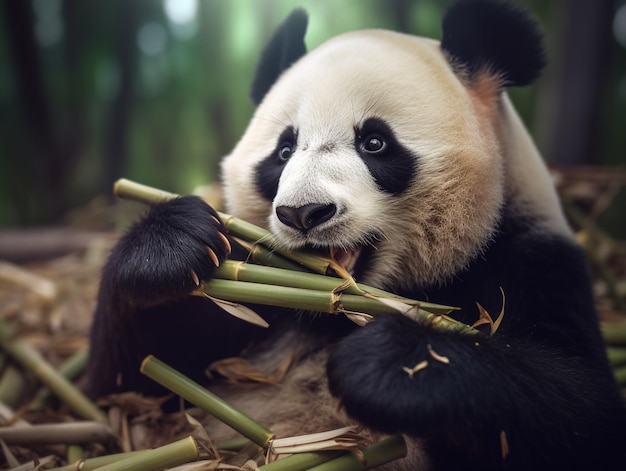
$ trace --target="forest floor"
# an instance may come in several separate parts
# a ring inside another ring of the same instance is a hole
[[[142,208],[132,204],[110,204],[100,199],[70,214],[62,231],[50,231],[49,236],[57,240],[56,246],[38,239],[17,235],[21,242],[19,255],[7,244],[18,239],[0,236],[0,339],[15,339],[38,352],[55,368],[59,369],[67,361],[78,356],[88,348],[88,333],[95,304],[100,270],[119,233],[117,229],[126,225],[141,212]],[[64,464],[76,457],[154,447],[183,436],[193,427],[182,414],[164,415],[159,413],[155,402],[130,395],[114,398],[108,413],[113,433],[106,439],[83,444],[78,450],[62,442],[55,444],[17,444],[10,434],[4,435],[7,430],[41,424],[73,423],[83,419],[68,406],[49,396],[42,401],[40,396],[42,387],[36,374],[16,362],[6,350],[0,350],[0,445],[3,451],[0,455],[0,469],[11,469],[20,464],[35,466],[40,460]],[[600,318],[605,323],[626,323],[626,241],[613,238],[597,226],[596,221],[611,205],[615,197],[626,185],[626,172],[604,171],[593,169],[554,172],[559,191],[580,243],[588,250]],[[79,370],[73,382],[80,387],[82,381]],[[12,329],[12,334],[5,334],[5,328]]]

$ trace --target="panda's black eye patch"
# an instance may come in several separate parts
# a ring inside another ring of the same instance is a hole
[[[291,125],[283,130],[276,141],[276,145],[272,153],[268,155],[257,165],[256,172],[256,185],[261,194],[270,201],[275,197],[278,187],[278,183],[285,164],[292,155],[296,148],[297,140],[297,132]]]
[[[383,119],[372,117],[363,121],[360,126],[355,128],[355,149],[368,168],[369,172],[374,178],[377,184],[382,190],[392,194],[400,194],[408,188],[416,171],[417,163],[417,157],[414,153],[399,142],[391,128]]]

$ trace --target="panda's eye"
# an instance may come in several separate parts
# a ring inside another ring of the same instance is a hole
[[[289,158],[293,152],[293,147],[292,149],[291,144],[285,142],[285,143],[281,144],[281,145],[278,150],[278,158],[284,162],[285,162],[290,159]]]
[[[373,134],[368,136],[363,140],[361,145],[363,150],[369,153],[378,153],[384,150],[386,146],[386,142],[379,134]]]
[[[279,146],[278,156],[281,161],[286,161],[291,157],[293,150],[292,145],[289,143],[284,143]]]

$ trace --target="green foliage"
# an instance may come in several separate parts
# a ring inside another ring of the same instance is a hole
[[[189,193],[194,186],[219,179],[219,159],[234,146],[254,110],[247,94],[258,55],[276,25],[295,7],[307,8],[311,19],[306,41],[310,49],[335,34],[357,28],[391,28],[439,38],[441,17],[449,2],[436,0],[344,0],[340,2],[329,0],[228,0],[198,0],[196,12],[186,21],[175,21],[167,8],[168,0],[113,0],[108,2],[59,0],[24,0],[21,9],[7,6],[0,12],[8,21],[0,21],[0,171],[0,226],[25,225],[57,221],[70,208],[83,205],[97,195],[110,194],[112,182],[122,176],[181,193]],[[609,163],[624,163],[624,135],[617,123],[623,123],[626,107],[622,85],[626,66],[623,57],[614,63],[603,100],[607,137],[601,136],[597,160]],[[538,137],[542,148],[542,134],[547,128],[542,120],[540,84],[536,87],[512,92],[523,118]],[[555,54],[555,36],[559,34],[558,8],[537,0],[524,1],[541,18],[545,26],[551,54]],[[25,59],[31,61],[30,67],[19,66]]]

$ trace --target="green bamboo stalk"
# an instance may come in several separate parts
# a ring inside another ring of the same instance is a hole
[[[67,460],[70,464],[71,463],[77,462],[83,459],[84,453],[84,449],[79,445],[69,445],[67,448]]]
[[[277,244],[275,236],[269,231],[228,214],[217,212],[224,225],[232,235],[256,243],[260,243],[270,248],[274,251],[320,274],[325,274],[331,269],[348,276],[342,268],[333,260],[323,256],[303,250],[299,251],[292,251],[282,248]],[[114,193],[119,197],[151,204],[168,201],[180,195],[160,190],[125,179],[119,179],[114,186]]]
[[[624,365],[626,364],[626,347],[607,347],[607,355],[609,359],[610,364],[614,367]]]
[[[143,360],[140,371],[184,399],[208,412],[258,445],[265,448],[273,437],[273,433],[262,424],[258,422],[190,379],[155,357],[151,355]]]
[[[272,462],[260,467],[257,471],[304,471],[339,457],[348,452],[342,451],[332,450],[330,451],[310,452],[293,454],[284,458]]]
[[[312,273],[302,272],[296,272],[289,270],[252,264],[240,261],[235,261],[227,260],[215,272],[214,277],[226,280],[260,283],[272,285],[306,289],[313,289],[324,291],[334,291],[345,285],[345,280],[338,278]],[[341,290],[346,293],[361,294],[360,290],[351,285]]]
[[[389,462],[406,456],[407,450],[405,440],[399,435],[394,435],[367,447],[362,452],[362,459],[360,459],[352,453],[346,454],[332,460],[309,469],[309,471],[359,471],[373,468]]]
[[[37,424],[26,427],[16,427],[10,426],[4,427],[0,427],[0,439],[10,444],[32,444],[77,443],[81,443],[111,440],[114,436],[112,430],[106,425],[100,422],[92,421],[87,422],[74,422],[47,424]]]
[[[239,437],[235,438],[221,441],[215,443],[215,447],[219,450],[228,451],[238,452],[243,448],[251,442],[245,437]]]
[[[605,341],[608,345],[619,345],[626,346],[626,322],[620,322],[610,323],[606,322],[601,324],[602,333]]]
[[[4,370],[0,379],[0,401],[13,409],[17,408],[20,404],[28,387],[28,383],[22,372],[14,365],[8,364]]]
[[[76,461],[67,461],[71,464],[51,469],[48,471],[92,471],[103,467],[103,466],[118,462],[133,457],[144,455],[151,452],[153,450],[139,450],[135,451],[105,455],[98,457],[83,459]]]
[[[0,347],[24,367],[29,370],[58,397],[83,418],[106,423],[107,419],[106,415],[69,381],[63,377],[42,357],[40,353],[15,337],[11,328],[4,323],[0,322]]]
[[[245,249],[249,252],[249,256],[251,260],[259,264],[271,267],[279,268],[299,272],[310,272],[305,267],[284,257],[260,244],[252,243],[237,237],[233,239]]]
[[[626,367],[624,366],[621,366],[613,368],[613,374],[617,383],[620,387],[625,387],[626,385]]]
[[[63,363],[58,369],[58,373],[63,377],[71,381],[78,377],[83,372],[88,360],[88,349],[86,348],[77,352]],[[42,388],[28,406],[31,409],[39,409],[46,406],[52,396],[52,392],[47,388]]]
[[[221,279],[266,284],[279,286],[326,291],[335,291],[347,294],[361,295],[368,293],[376,297],[393,299],[413,306],[417,305],[424,310],[436,314],[447,314],[454,310],[453,307],[423,302],[406,298],[378,289],[360,283],[347,285],[344,279],[320,274],[304,272],[293,272],[292,270],[253,264],[240,261],[227,260],[216,270],[214,277]]]
[[[198,447],[195,440],[190,436],[185,438],[161,447],[149,450],[142,454],[133,456],[127,458],[98,468],[99,471],[156,471],[161,470],[197,460],[199,453]]]
[[[395,313],[397,310],[373,298],[358,295],[344,294],[338,294],[328,291],[280,286],[258,283],[243,282],[220,279],[212,279],[204,283],[204,291],[210,296],[220,299],[242,303],[253,303],[336,314],[346,311],[375,315]],[[445,330],[471,334],[477,333],[475,329],[452,319],[415,308],[414,314],[435,327]]]

